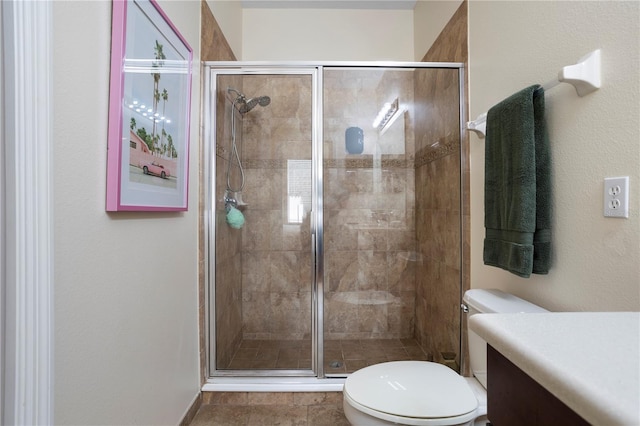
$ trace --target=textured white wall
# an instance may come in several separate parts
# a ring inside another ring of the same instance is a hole
[[[300,61],[356,61],[379,60],[413,61],[413,14],[411,10],[333,9],[256,9],[250,8],[243,11],[242,61],[260,60],[283,61],[295,60]]]
[[[418,0],[413,11],[414,49],[413,59],[404,58],[403,60],[421,60],[437,37],[444,26],[460,5],[461,0],[433,1]],[[249,9],[243,9],[241,1],[206,0],[236,57],[251,60],[248,56],[243,57],[243,27],[242,23],[244,10],[253,17],[247,19],[258,20],[266,20],[268,16],[263,10],[254,13]],[[320,30],[314,29],[318,34],[323,34],[328,31],[333,33],[335,23],[328,24],[324,23],[319,24]],[[362,9],[348,13],[356,13],[360,15],[356,22],[362,22],[367,33],[371,30],[372,25],[362,17]],[[302,10],[296,10],[294,20],[307,19],[300,14]],[[304,28],[310,23],[301,21],[303,30],[311,34],[309,28]],[[335,44],[320,48],[319,54],[328,48],[332,49],[336,48]],[[258,40],[264,35],[264,26],[259,26],[257,33],[262,33]],[[308,46],[300,46],[305,55],[309,55]],[[406,53],[406,39],[399,42],[404,46],[401,50]],[[315,43],[319,41],[317,36],[311,35],[311,41]],[[320,56],[314,56],[310,60],[316,60]],[[256,33],[256,29],[250,29],[251,33]],[[284,28],[289,28],[290,24],[286,23]],[[388,10],[383,13],[392,13],[396,13]],[[405,20],[406,16],[400,18],[393,18]],[[255,40],[250,33],[248,37]],[[277,12],[275,18],[280,19]],[[315,17],[311,23],[315,25]],[[289,55],[289,51],[285,51],[285,55]],[[386,28],[384,22],[381,28]],[[295,41],[295,37],[288,42]],[[376,56],[382,52],[376,52]],[[335,38],[329,36],[330,40]],[[405,11],[402,15],[407,15]]]
[[[236,58],[242,58],[242,20],[243,10],[241,1],[219,0],[205,0],[213,14]]]
[[[414,61],[421,61],[439,35],[442,30],[459,7],[462,2],[461,0],[452,0],[434,1],[418,0],[414,8]]]
[[[549,275],[523,279],[497,268],[486,266],[482,263],[484,142],[471,135],[471,287],[501,288],[537,303],[551,310],[640,310],[640,68],[640,2],[507,2],[471,1],[469,5],[470,39],[470,115],[472,119],[511,94],[531,84],[544,83],[555,78],[562,66],[569,65],[596,48],[602,48],[602,89],[582,98],[577,96],[572,86],[564,84],[549,91],[546,96],[553,163],[554,220],[553,225],[554,263]],[[603,178],[613,176],[630,176],[630,219],[603,218]]]
[[[200,3],[196,1],[182,2],[160,1],[162,7],[194,49],[194,60],[189,203],[189,211],[184,213],[105,213],[105,198],[111,20],[111,1],[54,2],[54,160],[54,224],[55,362],[55,424],[177,425],[199,390],[197,271],[198,162],[197,155],[199,118],[199,37]]]

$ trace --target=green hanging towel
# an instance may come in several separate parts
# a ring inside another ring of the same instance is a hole
[[[483,256],[485,264],[502,268],[526,279],[531,273],[544,274],[549,272],[551,257],[551,200],[550,151],[544,116],[545,101],[542,86],[533,85],[516,93],[488,110],[485,149],[485,225],[486,231]]]

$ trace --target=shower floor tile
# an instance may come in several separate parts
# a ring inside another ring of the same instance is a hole
[[[327,340],[324,344],[324,372],[328,375],[344,375],[373,364],[390,361],[407,360],[429,360],[427,356],[414,339],[364,339],[360,340]],[[290,340],[243,340],[227,368],[240,370],[249,369],[311,369],[311,343],[307,340],[302,341]]]
[[[330,340],[325,342],[325,347],[330,347],[330,350],[325,350],[324,370],[326,375],[351,373],[367,366],[389,361],[408,360],[428,360],[428,357],[414,339],[363,339],[359,340]]]

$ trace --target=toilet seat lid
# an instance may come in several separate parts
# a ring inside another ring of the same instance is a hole
[[[354,372],[345,380],[344,391],[351,400],[371,410],[396,416],[428,419],[464,416],[477,409],[478,400],[464,378],[448,367],[437,363],[421,361],[396,361],[373,365]]]

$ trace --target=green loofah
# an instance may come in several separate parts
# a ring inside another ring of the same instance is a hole
[[[241,211],[230,205],[228,212],[226,216],[226,221],[232,228],[237,229],[241,229],[245,222],[244,216]]]

